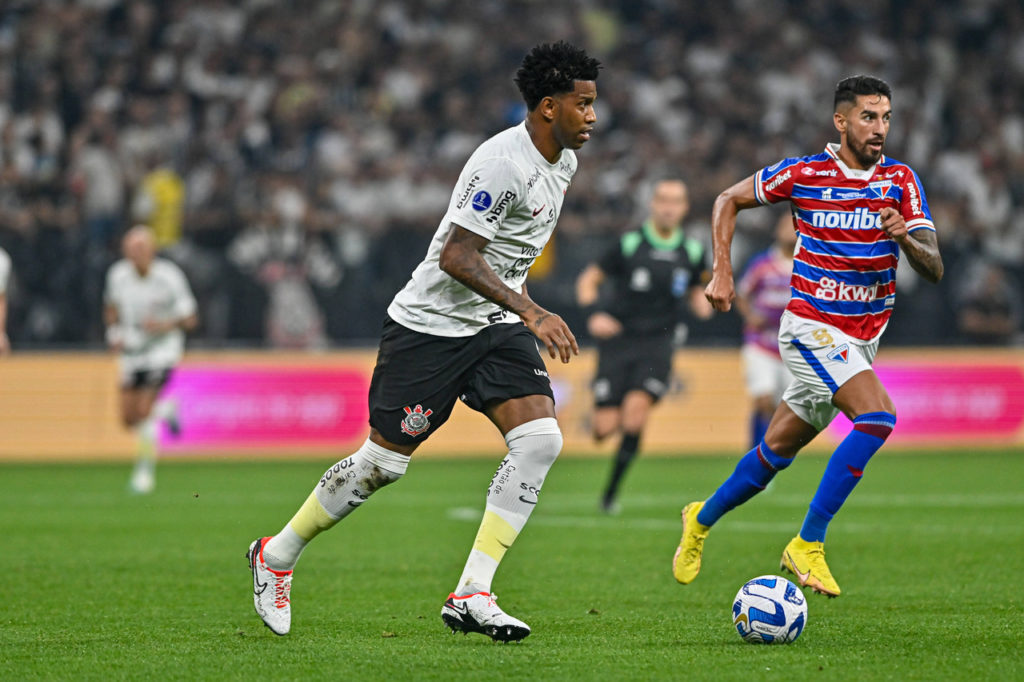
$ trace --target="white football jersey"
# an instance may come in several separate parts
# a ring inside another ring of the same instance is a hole
[[[6,294],[9,283],[9,280],[11,272],[11,259],[5,250],[0,247],[0,295]]]
[[[104,296],[105,304],[116,307],[124,338],[123,364],[129,364],[135,369],[170,368],[177,364],[183,355],[185,333],[179,328],[163,334],[153,335],[146,331],[143,326],[146,321],[166,321],[171,319],[188,317],[196,312],[196,302],[184,274],[176,264],[161,258],[155,258],[144,278],[130,261],[123,259],[113,264],[108,271]]]
[[[519,318],[471,290],[442,271],[438,265],[441,249],[453,223],[491,241],[480,255],[506,285],[520,294],[530,267],[548,242],[560,212],[566,191],[577,168],[576,154],[566,148],[555,163],[549,163],[533,144],[524,122],[500,133],[481,144],[466,163],[451,197],[449,206],[430,244],[425,258],[414,271],[409,282],[394,298],[388,309],[388,315],[397,322],[415,331],[439,336],[460,337],[473,335],[492,324],[518,322]]]

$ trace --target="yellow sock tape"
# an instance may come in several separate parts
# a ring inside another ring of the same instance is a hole
[[[510,547],[519,533],[507,521],[494,512],[486,510],[474,542],[473,548],[485,553],[497,561],[501,560],[506,550]]]
[[[308,541],[323,531],[333,526],[337,521],[330,516],[320,503],[314,492],[310,494],[299,510],[293,517],[290,522],[291,527],[299,536]]]

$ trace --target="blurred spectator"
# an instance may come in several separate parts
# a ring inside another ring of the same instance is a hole
[[[984,255],[1017,279],[1024,276],[1024,8],[1020,3],[911,0],[893,3],[726,0],[712,5],[696,0],[595,0],[585,3],[437,0],[390,2],[311,0],[302,4],[228,0],[10,0],[0,4],[0,246],[8,247],[25,289],[12,308],[10,333],[29,343],[100,342],[98,287],[121,233],[138,216],[151,224],[193,281],[204,313],[195,343],[271,340],[262,313],[270,301],[283,299],[260,273],[265,262],[283,263],[311,310],[302,323],[272,324],[269,329],[306,329],[293,337],[315,345],[376,336],[384,306],[423,254],[467,154],[484,139],[521,118],[525,111],[511,80],[521,55],[536,42],[563,38],[584,44],[603,61],[596,135],[583,154],[538,294],[571,316],[571,280],[608,236],[639,220],[645,203],[635,190],[657,175],[685,174],[696,220],[686,231],[706,241],[708,216],[716,193],[764,164],[826,144],[829,94],[840,77],[870,71],[893,85],[895,114],[889,154],[914,166],[923,177],[943,245],[952,262]],[[954,286],[947,280],[927,296],[901,296],[892,342],[956,341],[955,325],[929,325],[935,310],[954,308]],[[769,245],[771,216],[745,216],[737,242],[737,260]],[[694,332],[696,343],[734,343],[739,319],[722,315]],[[269,177],[288,178],[284,204],[304,207],[301,219],[285,218],[264,195]],[[59,253],[61,289],[24,259],[40,254],[49,262]]]
[[[962,293],[957,312],[958,327],[967,342],[984,345],[1007,345],[1015,341],[1021,331],[1021,318],[1020,285],[1012,281],[998,263],[980,261],[971,268],[966,282],[962,284]]]
[[[146,162],[146,171],[139,184],[132,206],[132,220],[146,224],[153,230],[158,248],[164,248],[176,244],[182,237],[185,190],[184,183],[178,174],[166,163],[159,163],[155,152]]]

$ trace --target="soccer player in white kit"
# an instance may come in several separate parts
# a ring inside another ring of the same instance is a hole
[[[548,373],[537,349],[538,338],[552,356],[566,362],[579,351],[574,336],[561,318],[541,308],[528,297],[525,284],[527,272],[550,238],[577,165],[574,151],[585,143],[596,120],[594,105],[599,63],[571,45],[561,42],[536,46],[525,58],[514,79],[529,109],[525,121],[486,140],[466,162],[426,256],[388,308],[369,394],[370,436],[359,449],[327,470],[301,508],[276,536],[257,538],[246,552],[253,578],[255,610],[276,635],[289,632],[292,570],[307,543],[363,504],[373,492],[403,476],[414,450],[449,417],[456,399],[485,414],[502,434],[509,449],[488,487],[485,512],[462,576],[443,606],[441,616],[451,631],[478,632],[498,641],[519,641],[531,632],[525,623],[502,612],[490,588],[497,566],[535,508],[543,482],[562,445]]]
[[[197,323],[196,303],[183,271],[171,261],[156,257],[155,236],[147,226],[135,226],[125,234],[122,246],[124,257],[108,269],[104,298],[104,317],[107,343],[119,356],[122,420],[126,428],[135,430],[138,436],[138,456],[130,482],[131,489],[137,493],[148,493],[154,489],[157,451],[158,420],[167,420],[173,429],[178,428],[173,404],[167,401],[158,402],[160,392],[183,355],[185,332],[194,329]]]
[[[7,291],[9,283],[12,264],[9,256],[5,250],[0,247],[0,356],[10,353],[10,343],[6,331],[7,307]]]

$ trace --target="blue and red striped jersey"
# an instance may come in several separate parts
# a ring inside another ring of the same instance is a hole
[[[786,309],[797,316],[826,323],[857,339],[871,341],[883,333],[895,303],[895,278],[899,255],[898,244],[880,229],[879,213],[886,205],[900,211],[910,231],[921,229],[935,230],[923,188],[917,174],[906,164],[884,157],[870,169],[851,169],[837,157],[839,145],[832,143],[819,155],[785,159],[754,174],[756,199],[764,205],[789,199],[799,239],[791,282],[791,299]]]

